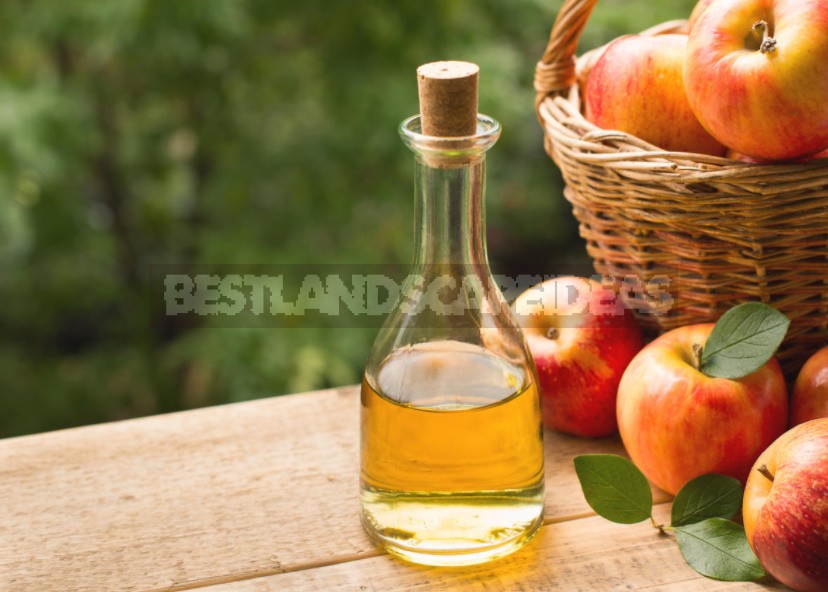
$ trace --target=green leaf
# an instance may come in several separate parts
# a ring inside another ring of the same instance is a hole
[[[682,526],[699,522],[706,519],[715,517],[729,519],[736,515],[741,505],[743,494],[740,482],[732,477],[718,474],[707,474],[696,478],[687,483],[677,494],[672,505],[671,520],[672,526]]]
[[[727,311],[718,321],[703,347],[700,368],[707,376],[735,379],[745,376],[759,369],[773,356],[786,334],[790,321],[781,313],[772,307],[762,303],[753,302],[738,305]]]
[[[686,561],[695,571],[709,578],[728,581],[755,581],[767,575],[749,545],[743,527],[735,522],[721,518],[711,518],[701,522],[674,528],[680,550]]]
[[[611,521],[624,524],[634,524],[650,518],[652,511],[652,492],[646,478],[632,462],[620,456],[607,454],[580,455],[574,459],[575,469],[587,502],[596,513]]]

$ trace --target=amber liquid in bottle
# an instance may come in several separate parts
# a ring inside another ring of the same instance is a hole
[[[366,529],[390,552],[414,561],[440,565],[459,565],[493,559],[513,551],[534,534],[543,514],[543,458],[538,393],[531,374],[478,346],[454,341],[436,341],[397,350],[382,363],[376,376],[365,376],[362,386],[362,508]]]

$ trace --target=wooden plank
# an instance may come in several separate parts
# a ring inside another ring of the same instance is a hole
[[[204,592],[307,592],[314,591],[337,592],[399,592],[413,590],[435,592],[454,590],[488,592],[493,590],[524,591],[608,592],[618,590],[645,590],[649,592],[755,592],[787,589],[776,583],[766,584],[717,582],[698,575],[685,564],[672,536],[659,535],[648,522],[636,525],[616,525],[594,516],[544,526],[536,539],[519,552],[492,564],[462,568],[434,568],[417,566],[392,559],[387,555],[284,574],[204,588]],[[669,503],[656,506],[656,516],[663,521],[669,520]]]
[[[379,554],[361,530],[358,518],[358,389],[351,387],[114,423],[0,441],[0,499],[4,501],[0,529],[0,588],[3,592],[170,591],[372,557]],[[618,440],[585,440],[547,433],[547,522],[557,522],[591,513],[579,490],[571,461],[577,453],[622,451]],[[656,492],[656,500],[668,499],[664,492]]]

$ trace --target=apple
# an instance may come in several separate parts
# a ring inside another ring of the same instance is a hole
[[[702,14],[711,3],[714,0],[699,0],[690,15],[688,22],[688,29],[691,30]]]
[[[797,162],[805,162],[813,160],[822,159],[828,159],[828,149],[825,149],[817,153],[803,158],[798,160]]]
[[[791,161],[818,152],[828,146],[828,45],[828,0],[715,0],[701,15],[690,32],[684,68],[684,82],[689,103],[702,125],[720,142],[739,153],[763,161]]]
[[[617,405],[619,429],[624,445],[632,460],[651,482],[674,496],[689,480],[706,473],[719,473],[732,476],[744,483],[757,456],[786,429],[788,409],[786,384],[778,362],[773,358],[753,373],[736,380],[709,377],[698,369],[698,347],[705,344],[715,324],[706,323],[677,328],[662,335],[643,348],[626,369],[619,385]]]
[[[733,150],[729,150],[726,154],[726,158],[743,162],[751,164],[762,164],[761,162],[755,159],[739,153]]]
[[[791,425],[794,426],[818,418],[828,418],[828,346],[825,346],[810,357],[799,372],[796,380],[791,398]]]
[[[685,94],[682,79],[682,70],[687,42],[687,35],[668,34],[652,36],[632,35],[622,37],[612,42],[595,64],[587,80],[585,95],[585,118],[600,128],[626,132],[665,150],[723,155],[726,149],[705,130],[695,116]]]
[[[618,385],[625,368],[643,345],[642,334],[630,311],[624,308],[616,293],[595,280],[567,276],[546,281],[523,292],[514,302],[513,309],[520,322],[537,370],[541,395],[544,426],[570,434],[587,437],[600,437],[618,432],[615,410]]]
[[[728,150],[726,157],[731,159],[753,164],[772,164],[770,163],[761,161],[739,153],[733,150]],[[815,154],[793,161],[794,162],[806,162],[819,159],[828,158],[828,149],[827,149]]]
[[[747,482],[743,503],[743,519],[748,542],[762,564],[770,574],[786,585],[801,592],[823,592],[828,590],[828,418],[821,418],[799,425],[782,435],[757,460]]]

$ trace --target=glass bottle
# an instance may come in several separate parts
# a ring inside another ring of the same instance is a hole
[[[377,337],[368,359],[361,389],[361,505],[363,526],[371,538],[392,554],[414,562],[433,565],[466,565],[487,561],[510,553],[530,540],[542,523],[544,487],[541,415],[535,367],[518,324],[490,272],[486,253],[484,207],[485,155],[500,135],[499,122],[478,114],[474,136],[446,138],[422,135],[420,115],[405,120],[399,128],[403,141],[416,155],[416,211],[414,264],[402,288],[400,298]]]

